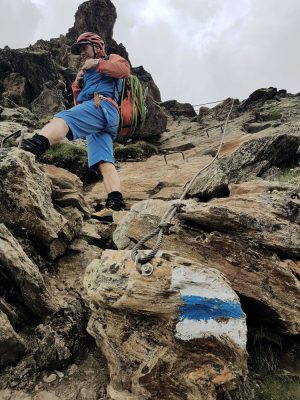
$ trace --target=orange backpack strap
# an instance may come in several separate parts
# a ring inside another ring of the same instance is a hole
[[[109,102],[114,105],[117,109],[118,111],[119,109],[118,105],[116,101],[109,97],[106,97],[96,92],[94,92],[94,97],[95,105],[98,109],[100,107],[101,101],[102,100],[108,101]]]

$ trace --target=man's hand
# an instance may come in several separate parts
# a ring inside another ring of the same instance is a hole
[[[82,67],[83,72],[84,71],[88,70],[92,68],[96,68],[99,62],[99,60],[97,59],[87,59]]]

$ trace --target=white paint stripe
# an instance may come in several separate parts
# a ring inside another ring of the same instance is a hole
[[[202,320],[201,321],[189,320],[185,319],[177,323],[176,328],[176,336],[177,338],[185,341],[200,338],[205,338],[211,336],[218,337],[221,341],[224,334],[231,340],[241,347],[246,349],[247,334],[246,323],[245,318],[241,319],[230,319],[226,321],[219,322],[211,319],[206,321]]]
[[[192,267],[192,265],[188,267],[179,266],[173,268],[171,287],[172,289],[179,290],[182,296],[198,296],[210,298],[217,298],[221,300],[234,300],[239,301],[238,297],[227,282],[224,280],[226,279],[219,271],[207,268]]]

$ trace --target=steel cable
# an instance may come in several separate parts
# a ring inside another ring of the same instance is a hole
[[[222,133],[220,144],[216,154],[211,161],[197,172],[184,189],[178,201],[178,202],[171,204],[164,214],[158,227],[153,231],[142,239],[133,247],[131,255],[132,260],[137,264],[144,264],[149,262],[157,253],[162,242],[163,234],[169,227],[171,221],[175,214],[181,206],[181,203],[190,189],[192,185],[201,172],[205,171],[218,157],[219,154],[222,147],[226,131],[230,115],[232,111],[234,103],[234,98],[233,100],[224,125],[224,129]],[[158,236],[157,240],[152,250],[146,255],[142,257],[138,257],[138,251],[147,241],[156,236],[157,234]]]

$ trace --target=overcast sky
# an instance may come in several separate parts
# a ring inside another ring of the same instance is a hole
[[[232,97],[244,99],[257,88],[273,86],[294,93],[300,92],[300,0],[112,0],[117,10],[118,17],[114,30],[114,38],[118,43],[123,42],[128,52],[133,66],[143,65],[145,69],[151,73],[161,92],[163,100],[174,99],[195,104]],[[49,39],[66,33],[74,22],[74,14],[82,0],[0,0],[0,47],[23,48],[39,39]]]

